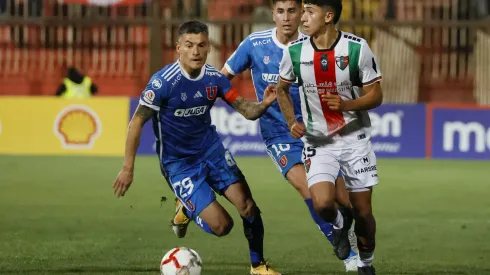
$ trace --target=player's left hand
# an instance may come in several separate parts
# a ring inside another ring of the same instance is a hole
[[[114,192],[114,193],[118,198],[122,196],[124,196],[125,193],[129,188],[133,180],[133,171],[125,169],[122,169],[119,173],[113,186]]]
[[[264,94],[262,102],[268,106],[272,104],[277,98],[277,94],[276,92],[275,85],[271,85],[273,84],[269,85],[268,85],[266,89],[264,90]]]
[[[327,103],[330,109],[334,111],[338,111],[340,112],[344,110],[344,102],[341,97],[337,94],[332,94],[328,92],[326,94],[322,94],[321,96],[321,100]]]

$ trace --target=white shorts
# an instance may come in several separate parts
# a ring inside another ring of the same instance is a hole
[[[303,152],[303,160],[306,170],[309,189],[313,185],[319,182],[335,182],[340,170],[342,172],[346,187],[349,192],[360,192],[369,190],[373,186],[378,184],[377,166],[375,153],[372,148],[371,141],[351,148],[343,149],[336,149],[325,147],[314,147],[306,143]]]

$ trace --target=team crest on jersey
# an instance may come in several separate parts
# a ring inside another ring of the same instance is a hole
[[[210,100],[214,100],[216,98],[217,94],[217,86],[214,86],[210,87],[206,87],[207,98]]]
[[[187,97],[186,93],[184,91],[182,94],[181,92],[181,97],[182,101],[186,101]]]
[[[307,173],[309,172],[311,165],[311,159],[309,158],[305,160],[304,163],[305,169]]]
[[[189,210],[194,211],[195,209],[195,207],[189,198],[186,202],[186,204],[189,209]]]
[[[264,57],[263,61],[265,65],[268,65],[270,62],[270,57],[268,56],[264,56]]]
[[[336,59],[336,65],[342,70],[343,70],[348,66],[349,62],[349,57],[347,56],[338,56],[334,59]]]
[[[328,69],[328,58],[326,54],[322,54],[320,58],[320,62],[322,71],[327,71]]]
[[[282,167],[285,167],[287,165],[288,161],[287,157],[285,156],[287,155],[283,155],[280,159],[279,162]]]

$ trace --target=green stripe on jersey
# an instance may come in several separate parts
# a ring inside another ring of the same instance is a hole
[[[359,73],[359,64],[360,56],[361,44],[351,41],[350,40],[348,46],[349,64],[349,68],[350,78],[353,86],[362,87],[362,84]]]
[[[300,66],[301,62],[300,63],[301,59],[302,43],[298,43],[300,44],[293,45],[289,47],[289,51],[292,63],[293,63],[293,69],[296,76],[298,80],[299,85],[302,85],[303,83],[301,76]]]
[[[303,81],[301,75],[301,56],[303,43],[299,43],[289,47],[289,51],[293,65],[293,69],[296,76],[298,80],[298,84],[301,86],[303,85]],[[308,99],[307,94],[303,92],[306,109],[308,115],[306,128],[308,132],[312,127],[312,116],[309,104],[308,103]]]

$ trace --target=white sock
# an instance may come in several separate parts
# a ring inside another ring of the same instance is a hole
[[[339,229],[343,228],[343,221],[344,223],[343,217],[339,210],[337,210],[337,215],[333,222],[332,223],[332,224],[334,228],[335,229]]]
[[[374,252],[369,252],[371,253],[365,252],[359,252],[359,255],[357,261],[357,266],[360,267],[371,266],[374,259]]]

